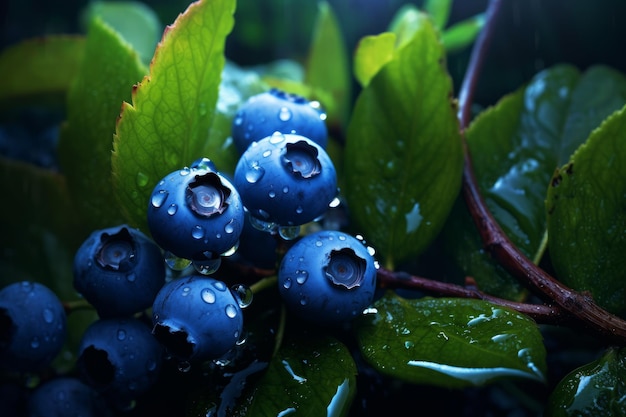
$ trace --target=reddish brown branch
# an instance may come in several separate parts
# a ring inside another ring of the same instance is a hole
[[[470,152],[465,141],[464,129],[468,126],[471,117],[470,110],[473,94],[480,70],[486,54],[488,41],[492,38],[497,13],[500,7],[500,0],[492,0],[488,8],[486,24],[474,47],[467,72],[459,97],[460,106],[459,115],[460,128],[463,134],[465,161],[463,176],[462,194],[483,241],[485,249],[511,274],[530,287],[543,298],[553,302],[578,319],[588,328],[606,337],[612,341],[622,344],[626,343],[626,321],[609,313],[600,307],[588,296],[568,288],[537,266],[520,251],[508,238],[488,209],[480,191],[474,174]]]

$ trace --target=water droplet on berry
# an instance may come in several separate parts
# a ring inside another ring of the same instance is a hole
[[[227,287],[225,283],[219,280],[212,283],[213,287],[217,289],[219,291],[223,292],[227,290]]]
[[[274,190],[270,190],[268,193],[269,198],[275,198],[276,196],[276,192]]]
[[[198,225],[197,225],[193,227],[192,230],[191,234],[194,239],[202,239],[204,236],[204,229],[202,226]]]
[[[161,207],[167,198],[169,194],[167,191],[163,190],[159,190],[159,192],[152,194],[152,198],[150,200],[151,204],[152,202],[152,207],[157,208]]]
[[[32,292],[34,288],[34,284],[32,282],[28,281],[25,281],[21,282],[21,287],[23,291],[28,292]]]
[[[247,286],[242,284],[237,284],[232,287],[233,294],[239,305],[241,309],[248,307],[252,303],[253,297],[253,293],[251,289]]]
[[[271,150],[267,150],[263,152],[262,156],[265,158],[269,157],[271,155],[272,151]]]
[[[267,232],[269,233],[275,230],[276,226],[276,224],[272,222],[268,222],[254,216],[250,216],[249,219],[250,224],[256,229],[260,231]]]
[[[181,176],[185,176],[189,175],[190,171],[191,170],[187,167],[185,167],[179,171],[179,173]]]
[[[343,235],[339,235],[338,239],[341,241],[345,241],[346,239],[347,238]]]
[[[194,260],[192,263],[194,267],[197,272],[203,275],[209,275],[215,273],[219,268],[221,264],[221,257],[216,257],[218,258],[204,260],[200,261]]]
[[[223,253],[220,255],[224,257],[229,257],[233,255],[237,252],[239,246],[239,242],[235,242],[237,243],[234,245],[229,249]]]
[[[201,297],[203,301],[209,304],[213,304],[215,302],[216,298],[215,294],[211,289],[207,288],[206,288],[201,291]]]
[[[168,251],[166,251],[164,255],[165,262],[170,269],[174,271],[182,271],[187,268],[191,264],[191,260],[179,257]]]
[[[228,304],[225,308],[225,312],[228,317],[231,318],[235,318],[237,315],[237,309],[234,305],[230,304]]]
[[[288,186],[284,186],[282,190],[283,193],[286,194],[289,192],[289,188]]]
[[[217,171],[215,164],[209,158],[203,157],[194,161],[190,166],[191,169],[202,170]]]
[[[233,223],[234,223],[234,219],[232,219],[225,225],[224,230],[227,234],[231,234],[234,232],[234,228]]]
[[[290,120],[292,118],[292,114],[290,110],[286,107],[282,107],[279,112],[279,114],[278,116],[280,120],[285,122]]]
[[[300,304],[303,306],[305,306],[308,302],[307,297],[303,295],[300,300]]]
[[[235,345],[237,346],[241,346],[245,344],[247,340],[248,335],[247,332],[243,331],[239,335],[239,331],[235,331],[234,335],[237,340],[236,339]]]
[[[301,206],[297,206],[295,210],[297,214],[302,214],[303,212],[303,207]]]
[[[152,361],[151,359],[146,362],[146,369],[150,372],[151,372],[155,371],[157,367],[157,363],[153,360]]]
[[[43,311],[43,318],[46,323],[52,323],[54,319],[54,313],[49,308],[45,308]]]
[[[141,188],[146,187],[149,181],[149,177],[146,174],[142,172],[138,172],[136,176],[136,184]]]
[[[329,203],[329,207],[332,208],[337,208],[341,203],[340,199],[337,197],[336,197]]]
[[[278,228],[278,232],[281,237],[286,240],[293,240],[299,237],[301,227],[299,226],[282,226]]]
[[[127,335],[125,330],[121,329],[120,328],[117,332],[117,339],[120,341],[122,341],[126,339]]]
[[[283,287],[286,289],[287,289],[291,288],[292,284],[292,279],[290,277],[286,277],[283,283]]]
[[[246,180],[250,183],[253,184],[257,182],[263,177],[264,173],[264,169],[255,161],[250,166],[248,170],[246,171],[245,176]]]
[[[272,134],[270,138],[270,143],[274,144],[275,145],[280,143],[284,141],[285,139],[285,137],[283,133],[277,131]]]
[[[132,273],[131,273],[127,275],[126,278],[129,282],[134,282],[136,279],[136,274]]]
[[[303,270],[296,270],[295,273],[295,278],[297,283],[300,284],[304,284],[306,281],[309,275],[307,271]]]
[[[318,247],[319,247],[323,246],[323,242],[321,240],[317,240],[315,243],[315,246]]]
[[[175,215],[177,211],[177,205],[173,203],[173,204],[170,205],[167,210],[167,213],[171,216]]]

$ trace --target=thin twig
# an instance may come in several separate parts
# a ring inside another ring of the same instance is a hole
[[[507,271],[530,287],[543,298],[553,302],[578,319],[588,328],[606,337],[612,341],[622,344],[626,343],[626,321],[606,311],[593,302],[590,296],[575,291],[565,286],[536,265],[519,250],[508,238],[488,209],[481,194],[473,169],[471,157],[465,138],[465,130],[469,124],[471,116],[471,104],[480,69],[485,58],[488,44],[493,35],[497,13],[500,8],[501,0],[491,0],[487,12],[486,24],[475,44],[463,84],[459,96],[459,120],[464,142],[465,163],[464,167],[462,192],[469,210],[480,234],[485,248]]]

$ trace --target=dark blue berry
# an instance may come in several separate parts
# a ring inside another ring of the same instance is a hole
[[[28,400],[27,407],[28,410],[27,417],[102,417],[112,415],[108,409],[104,400],[97,392],[77,378],[73,377],[58,377],[45,382],[40,385],[33,391]]]
[[[309,138],[324,148],[326,147],[328,134],[325,120],[327,115],[320,109],[318,102],[311,102],[300,96],[275,89],[250,97],[240,108],[232,122],[232,136],[234,143],[241,155],[253,141],[257,141],[271,135],[275,132],[300,134]]]
[[[94,231],[81,245],[74,257],[74,287],[82,296],[96,308],[100,317],[128,316],[146,309],[150,307],[158,291],[165,284],[165,264],[161,249],[150,239],[138,230],[124,225]]]
[[[220,358],[235,346],[242,333],[243,317],[237,298],[224,282],[205,276],[192,275],[174,280],[165,285],[156,297],[153,307],[153,332],[156,337],[166,348],[169,353],[182,361],[196,362]]]
[[[252,217],[267,223],[274,223],[281,226],[298,226],[309,222],[323,215],[337,194],[337,181],[335,168],[331,159],[322,147],[304,136],[289,134],[275,134],[254,143],[246,150],[239,160],[235,170],[233,181],[240,194],[244,204]]]
[[[132,318],[113,318],[96,320],[85,330],[79,345],[77,366],[82,380],[102,395],[116,408],[124,409],[135,399],[154,385],[160,373],[163,355],[163,348],[151,333],[150,327],[138,319]]]
[[[53,291],[46,286],[36,282],[23,281],[11,284],[3,288],[0,292],[0,367],[17,372],[32,372],[44,370],[60,352],[66,339],[66,315],[62,304]]]
[[[278,274],[279,291],[287,307],[302,319],[322,325],[340,324],[351,320],[362,313],[365,308],[372,303],[376,287],[376,267],[374,259],[363,242],[348,234],[337,231],[321,231],[302,237],[288,250],[281,262]]]
[[[154,189],[150,200],[147,215],[148,224],[153,238],[163,249],[181,258],[200,261],[214,259],[229,251],[237,245],[244,224],[244,209],[238,192],[227,178],[212,168],[212,164],[201,161],[196,162],[191,168],[185,168],[171,173],[161,180]]]

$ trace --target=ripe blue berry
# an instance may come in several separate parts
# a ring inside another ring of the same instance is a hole
[[[243,316],[237,300],[229,288],[221,281],[205,276],[192,275],[174,280],[165,285],[156,297],[153,307],[153,333],[172,355],[183,361],[202,361],[219,358],[233,348],[241,335],[243,326]]]
[[[227,252],[237,245],[244,223],[244,209],[238,192],[227,178],[213,169],[209,163],[199,163],[191,167],[172,172],[157,184],[152,193],[147,214],[148,224],[153,238],[160,247],[181,258],[200,261],[214,259]]]
[[[326,147],[328,134],[325,122],[326,115],[320,108],[318,102],[311,102],[300,96],[275,89],[251,97],[241,106],[233,120],[232,129],[232,136],[235,146],[241,155],[253,141],[257,141],[271,135],[275,132],[288,133],[293,133],[308,137],[322,147]]]
[[[138,396],[148,390],[156,381],[160,372],[163,353],[163,348],[152,335],[149,326],[135,318],[113,318],[96,320],[86,329],[79,344],[77,364],[81,379],[111,402],[115,408],[124,408]]]
[[[322,147],[304,136],[289,134],[284,135],[278,133],[256,142],[248,148],[240,158],[236,167],[233,181],[240,194],[244,204],[252,217],[267,223],[274,223],[281,226],[299,226],[318,218],[324,214],[337,193],[337,181],[335,168],[331,159]]]
[[[304,320],[322,325],[340,324],[351,320],[362,312],[373,300],[376,287],[376,270],[375,261],[364,244],[353,236],[337,231],[320,231],[303,237],[287,251],[281,263],[278,274],[279,291],[287,307]]]
[[[77,378],[73,377],[58,377],[45,382],[40,385],[33,391],[28,400],[27,406],[28,412],[28,417],[61,417],[76,416],[93,417],[106,415],[107,406],[103,398],[98,395],[97,392]]]
[[[0,292],[0,367],[11,371],[22,372],[33,372],[40,371],[48,367],[61,350],[66,339],[66,315],[62,304],[53,291],[46,286],[36,282],[23,281],[11,284],[3,288]]]
[[[160,248],[151,240],[138,230],[124,225],[94,231],[83,243],[74,256],[74,287],[97,311],[100,317],[128,316],[146,309],[150,307],[158,291],[165,284],[165,272],[164,259]]]

